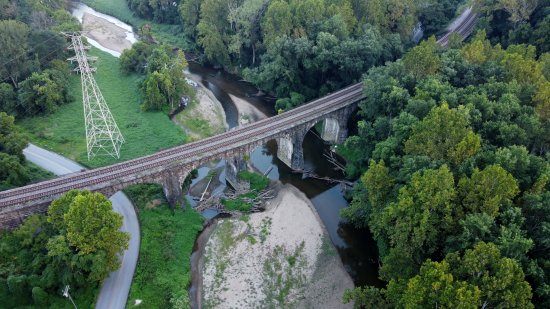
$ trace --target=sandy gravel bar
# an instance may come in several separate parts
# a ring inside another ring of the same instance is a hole
[[[203,270],[202,302],[203,308],[266,308],[270,307],[303,308],[351,308],[340,303],[344,289],[353,287],[353,282],[343,267],[339,257],[329,239],[322,223],[309,199],[293,186],[285,185],[280,189],[276,198],[269,202],[267,211],[239,219],[227,219],[220,221],[206,245]]]
[[[104,19],[85,12],[82,19],[83,29],[88,32],[87,35],[92,39],[98,42],[103,46],[107,48],[121,53],[124,49],[131,48],[132,44],[127,38],[127,31],[124,29]]]

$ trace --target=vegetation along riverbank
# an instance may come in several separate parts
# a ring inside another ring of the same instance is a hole
[[[186,139],[183,131],[171,122],[167,116],[160,112],[143,112],[140,107],[139,84],[142,77],[136,74],[124,74],[120,70],[117,58],[93,48],[88,54],[99,58],[96,64],[97,70],[95,78],[126,141],[121,148],[121,158],[117,159],[109,156],[100,156],[91,161],[86,158],[86,142],[84,128],[84,117],[82,111],[82,94],[79,75],[70,75],[69,80],[70,94],[74,99],[52,113],[35,117],[20,119],[19,124],[29,132],[32,141],[87,166],[94,167],[102,166],[153,153],[159,150],[184,143]]]
[[[140,223],[141,235],[141,242],[139,259],[126,307],[131,308],[140,303],[145,308],[186,308],[184,304],[189,304],[188,287],[191,281],[190,264],[190,258],[196,237],[203,227],[203,219],[200,214],[189,208],[183,208],[171,209],[166,201],[161,187],[157,185],[135,185],[124,190],[137,209]]]

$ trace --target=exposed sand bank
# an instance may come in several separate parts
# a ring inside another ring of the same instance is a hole
[[[84,31],[87,31],[86,35],[98,42],[103,46],[107,48],[121,53],[125,49],[129,48],[133,45],[127,38],[127,31],[124,29],[100,17],[95,16],[86,12],[83,16],[82,23]]]
[[[201,139],[227,131],[228,126],[225,119],[225,113],[221,104],[210,91],[202,83],[198,82],[197,77],[187,74],[197,82],[196,93],[196,97],[198,104],[192,104],[185,110],[176,116],[176,121],[193,140]],[[80,6],[72,13],[81,21],[87,37],[96,45],[102,49],[109,52],[114,56],[118,57],[122,51],[131,47],[134,41],[132,32],[124,24],[118,25],[117,23],[86,7]]]
[[[195,82],[199,86],[194,88],[196,89],[196,98],[199,104],[193,104],[178,114],[175,119],[179,125],[183,128],[187,135],[191,137],[192,140],[197,140],[202,139],[225,132],[229,127],[226,120],[225,112],[222,105],[212,92],[202,84],[199,77],[186,71],[185,73],[187,77]]]
[[[353,287],[353,282],[343,267],[321,221],[307,197],[293,186],[285,185],[279,191],[277,197],[268,203],[266,212],[249,215],[248,219],[227,219],[220,221],[205,247],[203,274],[202,303],[205,308],[238,308],[279,307],[283,302],[287,307],[300,308],[351,308],[341,303],[341,297],[345,289]]]
[[[256,107],[245,100],[238,97],[229,93],[228,94],[231,99],[235,104],[239,115],[239,125],[243,125],[267,118],[268,116]]]
[[[137,41],[136,37],[131,26],[111,16],[100,13],[82,3],[71,2],[71,13],[82,25],[84,31],[88,31],[84,35],[88,40],[91,45],[116,57],[119,57],[122,51],[130,46]]]

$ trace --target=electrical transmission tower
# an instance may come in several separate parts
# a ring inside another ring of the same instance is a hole
[[[87,151],[88,160],[90,160],[99,154],[106,154],[118,158],[120,157],[120,146],[124,143],[124,139],[108,107],[92,74],[97,70],[90,67],[88,61],[95,61],[97,57],[88,57],[85,52],[91,47],[83,45],[81,33],[66,34],[71,40],[71,44],[69,48],[75,51],[76,56],[68,59],[71,63],[76,60],[79,66],[74,70],[81,74],[81,80],[85,123]]]

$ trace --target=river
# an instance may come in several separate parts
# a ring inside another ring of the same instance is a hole
[[[295,173],[283,163],[276,158],[277,146],[275,141],[271,141],[255,150],[251,155],[251,160],[255,167],[261,171],[271,170],[267,175],[270,179],[292,184],[307,195],[315,207],[325,226],[333,243],[336,247],[346,269],[350,274],[356,285],[367,285],[384,286],[378,278],[378,254],[376,244],[370,233],[367,229],[357,229],[343,221],[340,215],[340,210],[349,206],[339,185],[335,185],[327,182],[310,178],[305,178],[300,174]],[[268,116],[275,115],[274,102],[271,98],[256,96],[258,89],[252,84],[242,81],[239,77],[220,70],[204,66],[194,62],[189,62],[189,71],[201,78],[204,85],[210,89],[221,103],[225,111],[227,122],[230,128],[238,125],[238,114],[236,106],[229,95],[240,98],[254,106]],[[306,136],[303,146],[304,150],[305,169],[313,172],[322,177],[326,176],[331,178],[340,179],[344,177],[341,173],[335,171],[323,155],[330,148],[311,130]],[[128,38],[134,38],[131,28],[115,18],[107,15],[98,13],[78,2],[78,8],[73,14],[81,16],[85,12],[105,18],[128,31]],[[208,174],[210,167],[201,167],[199,171],[199,177],[192,182],[195,183]],[[118,57],[116,52],[110,51],[96,42],[89,42]],[[205,217],[210,217],[215,213],[207,212]],[[219,176],[223,180],[223,174]]]
[[[276,141],[271,141],[255,150],[251,155],[251,161],[258,170],[263,171],[271,170],[267,176],[271,179],[291,184],[306,194],[314,205],[339,253],[345,267],[352,277],[356,285],[371,285],[382,286],[382,282],[378,278],[378,254],[375,242],[367,229],[357,229],[344,222],[340,216],[340,210],[348,205],[340,186],[310,178],[303,178],[302,174],[295,173],[283,163],[276,158],[277,146]],[[189,66],[190,72],[201,77],[204,85],[210,89],[221,103],[226,113],[227,122],[230,128],[235,127],[238,123],[238,115],[236,105],[230,98],[229,94],[240,98],[253,105],[269,116],[275,115],[274,102],[271,98],[255,95],[259,90],[253,85],[243,81],[239,77],[220,70],[203,66],[197,63],[191,62]],[[329,147],[311,130],[306,136],[303,146],[304,150],[305,170],[309,170],[322,177],[326,176],[337,179],[343,179],[344,175],[334,170],[323,154],[329,151]],[[203,168],[195,182],[208,174],[208,168]]]

